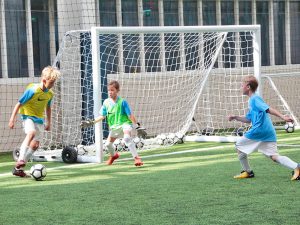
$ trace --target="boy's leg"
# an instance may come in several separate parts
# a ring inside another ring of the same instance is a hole
[[[109,158],[106,163],[108,164],[106,165],[112,165],[115,160],[119,158],[119,153],[116,153],[114,148],[113,143],[116,139],[118,135],[118,131],[116,134],[114,131],[110,131],[109,135],[105,144],[105,145],[107,149],[109,154],[110,154]]]
[[[130,151],[135,161],[135,166],[142,166],[143,164],[143,163],[137,152],[135,144],[132,139],[130,134],[131,130],[132,129],[124,129],[124,136],[123,140],[126,145]]]
[[[289,158],[290,157],[283,156],[278,153],[277,144],[276,142],[263,142],[260,147],[262,153],[269,157],[275,162],[279,163],[281,165],[290,169],[293,169],[294,171],[293,178],[292,176],[291,180],[296,180],[300,175],[300,173],[299,164]]]
[[[233,177],[238,179],[247,178],[253,178],[254,176],[254,174],[250,166],[248,158],[248,155],[257,149],[257,147],[259,144],[260,143],[249,139],[245,137],[241,137],[236,143],[236,147],[238,155],[238,158],[242,167],[242,171],[243,172]]]

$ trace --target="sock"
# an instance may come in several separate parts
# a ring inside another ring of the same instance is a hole
[[[34,150],[30,147],[29,146],[26,154],[25,157],[25,159],[24,159],[26,163],[27,163],[29,159],[30,159],[34,152]]]
[[[252,171],[251,170],[248,159],[247,154],[243,153],[244,152],[239,152],[238,155],[239,160],[244,171],[248,172]]]
[[[296,169],[298,166],[298,164],[289,158],[288,157],[279,155],[276,160],[278,163],[288,168],[292,169]]]
[[[25,162],[25,157],[27,150],[28,146],[26,145],[28,144],[23,142],[20,148],[18,161],[24,160]]]
[[[115,154],[115,150],[113,146],[113,143],[111,142],[107,142],[109,143],[105,144],[107,149],[111,156],[114,156]]]
[[[123,142],[124,140],[124,142],[127,146],[131,153],[133,157],[134,158],[138,156],[138,155],[135,144],[129,134],[124,134]]]

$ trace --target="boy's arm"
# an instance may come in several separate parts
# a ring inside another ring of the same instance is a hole
[[[16,120],[16,116],[21,106],[21,104],[19,101],[15,106],[11,115],[9,122],[9,124],[8,124],[11,129],[15,127],[14,126]]]
[[[251,121],[247,119],[247,118],[243,116],[244,117],[231,115],[229,116],[228,117],[229,121],[235,120],[245,123],[251,123]]]
[[[51,109],[51,106],[47,106],[46,109],[46,119],[45,130],[49,131],[51,127],[51,111],[52,113]]]
[[[267,112],[268,112],[272,115],[276,116],[287,122],[292,122],[294,121],[290,116],[281,114],[280,112],[275,109],[270,107]]]
[[[129,118],[134,125],[138,124],[137,123],[135,116],[132,114],[129,116]]]

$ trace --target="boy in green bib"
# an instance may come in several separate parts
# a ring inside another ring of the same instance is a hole
[[[108,92],[109,98],[105,99],[102,106],[100,110],[100,116],[95,119],[94,123],[104,120],[106,118],[110,130],[109,135],[105,144],[110,156],[107,162],[108,166],[109,165],[113,164],[114,160],[119,159],[119,153],[115,152],[115,150],[113,146],[113,142],[118,138],[123,136],[123,140],[126,145],[130,151],[133,157],[135,162],[135,166],[142,166],[143,163],[137,152],[135,144],[132,139],[131,134],[132,130],[138,127],[136,119],[132,112],[130,107],[127,101],[118,96],[120,88],[118,81],[112,80],[108,85]]]

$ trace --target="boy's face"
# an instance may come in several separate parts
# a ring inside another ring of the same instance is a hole
[[[54,86],[56,80],[50,79],[43,79],[43,83],[45,87],[45,88],[50,89]]]
[[[248,81],[243,81],[242,84],[241,88],[243,93],[243,95],[249,95],[250,89],[250,87]]]
[[[115,99],[116,99],[119,91],[112,85],[109,85],[108,88],[108,94],[110,98]]]

